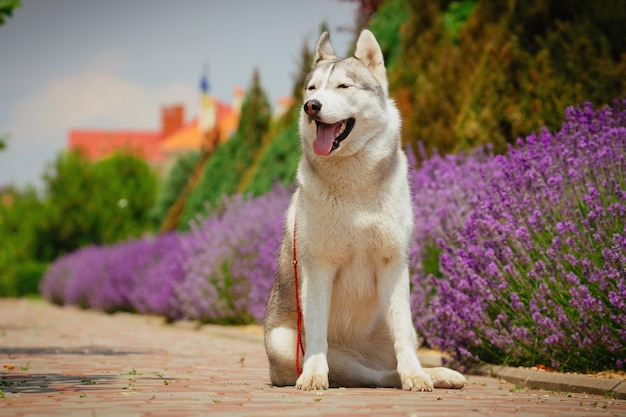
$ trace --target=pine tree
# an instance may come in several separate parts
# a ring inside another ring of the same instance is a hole
[[[294,75],[294,85],[292,95],[294,99],[293,104],[273,126],[269,133],[270,140],[264,147],[260,156],[256,163],[249,183],[245,185],[244,191],[259,195],[269,191],[276,180],[285,185],[293,183],[298,162],[301,154],[298,136],[298,120],[301,109],[304,85],[306,77],[310,70],[313,57],[312,52],[305,42],[301,49],[298,69]]]
[[[263,138],[269,128],[271,117],[271,108],[266,94],[262,87],[258,69],[254,69],[250,87],[243,101],[238,130],[228,141],[218,146],[210,157],[205,166],[200,180],[191,194],[185,207],[180,228],[184,230],[189,228],[189,222],[195,219],[199,215],[205,215],[208,208],[215,208],[223,195],[231,195],[236,192],[242,177],[247,168],[252,165],[256,154],[263,142]]]

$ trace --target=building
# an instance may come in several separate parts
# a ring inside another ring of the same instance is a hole
[[[126,151],[143,158],[160,173],[167,172],[179,154],[190,151],[204,149],[210,151],[218,144],[228,139],[237,130],[244,91],[240,88],[235,88],[232,104],[226,104],[209,95],[208,84],[204,76],[201,81],[200,109],[197,116],[189,121],[185,122],[185,107],[181,104],[165,105],[161,110],[161,125],[159,130],[73,129],[68,134],[68,149],[81,151],[89,160],[96,161],[107,157],[116,152]]]
[[[202,148],[208,151],[212,150],[216,145],[225,141],[237,130],[244,91],[240,88],[235,88],[231,105],[225,104],[207,95],[203,95],[198,116],[190,122],[173,131],[163,139],[160,148],[168,160],[174,159],[181,153]]]

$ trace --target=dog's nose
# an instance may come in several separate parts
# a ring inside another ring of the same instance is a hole
[[[322,103],[315,99],[314,99],[307,101],[304,105],[304,110],[307,115],[312,116],[317,115],[320,111],[322,107]]]

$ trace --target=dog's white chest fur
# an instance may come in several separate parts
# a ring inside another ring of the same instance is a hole
[[[297,217],[299,260],[307,266],[323,266],[333,271],[331,286],[332,290],[328,330],[328,341],[349,344],[358,344],[370,337],[377,319],[383,314],[378,292],[379,281],[387,278],[380,273],[388,263],[403,261],[412,228],[410,200],[407,193],[404,199],[395,198],[387,192],[363,193],[363,198],[353,199],[329,194],[327,190],[307,196],[309,190],[300,190],[297,198],[303,203],[296,206],[303,213]],[[391,183],[390,187],[403,189],[405,185]]]

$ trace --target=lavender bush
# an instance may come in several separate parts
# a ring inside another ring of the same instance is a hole
[[[420,168],[411,168],[409,176],[415,203],[416,234],[411,250],[412,307],[416,327],[428,345],[452,353],[465,364],[478,360],[516,365],[544,364],[563,370],[623,368],[626,360],[626,137],[626,98],[598,111],[589,104],[568,109],[562,129],[554,134],[544,130],[521,141],[504,156],[494,156],[488,148],[466,154],[424,157]],[[133,241],[110,247],[88,247],[56,260],[41,282],[41,294],[54,302],[101,308],[110,311],[123,310],[160,314],[173,319],[185,318],[222,323],[243,323],[262,320],[273,280],[290,192],[278,185],[261,197],[245,199],[241,195],[225,198],[221,206],[205,218],[198,218],[189,232]]]
[[[440,277],[439,264],[439,256],[441,249],[437,243],[437,239],[444,236],[451,236],[463,225],[473,203],[481,198],[488,186],[488,179],[500,173],[500,166],[489,149],[477,149],[468,154],[464,153],[442,156],[435,150],[433,156],[427,157],[421,143],[418,152],[422,161],[421,169],[416,169],[416,160],[411,148],[406,149],[409,160],[409,181],[414,201],[415,232],[410,255],[413,274],[413,298],[421,300],[421,293],[429,287],[422,278],[430,274]]]
[[[40,291],[44,297],[56,303],[98,308],[108,311],[134,311],[142,313],[158,314],[173,318],[180,318],[181,314],[172,303],[173,289],[182,278],[183,272],[182,267],[185,235],[167,234],[151,239],[133,240],[109,247],[93,246],[84,248],[56,260],[48,269],[40,285]]]
[[[284,224],[284,214],[290,201],[290,193],[277,184],[270,192],[257,198],[245,199],[240,195],[224,199],[222,208],[213,212],[210,216],[192,225],[191,234],[193,241],[189,249],[183,281],[176,288],[175,305],[189,318],[209,322],[234,323],[243,323],[262,320],[265,313],[265,306],[272,286],[276,265],[276,261]]]
[[[562,130],[554,134],[546,131],[528,137],[506,154],[481,163],[476,158],[439,160],[439,164],[427,164],[414,178],[422,183],[415,187],[417,206],[433,201],[430,177],[453,178],[434,186],[436,195],[445,219],[424,217],[417,208],[418,225],[425,221],[437,224],[439,228],[432,233],[440,252],[439,275],[416,270],[413,276],[414,288],[424,288],[428,291],[414,291],[412,301],[417,327],[431,345],[453,353],[463,362],[475,360],[524,365],[544,364],[563,370],[622,368],[626,359],[626,236],[624,220],[626,216],[626,100],[618,100],[612,108],[596,110],[589,104],[568,109]],[[448,211],[458,213],[451,231]],[[456,200],[462,200],[465,211],[456,209]],[[449,191],[450,183],[464,186]]]
[[[70,283],[76,280],[77,272],[84,260],[92,257],[92,252],[101,253],[97,247],[90,246],[78,250],[67,255],[58,258],[48,267],[46,272],[39,285],[39,290],[43,297],[56,304],[74,304],[86,307],[90,306],[88,297],[72,302],[69,301],[67,288]],[[89,273],[88,278],[83,278],[83,283],[92,283],[94,280]]]
[[[42,295],[55,303],[97,308],[109,311],[130,311],[162,315],[172,319],[188,318],[207,322],[242,323],[262,320],[272,284],[284,222],[284,214],[289,203],[291,193],[277,184],[271,191],[260,197],[245,200],[242,195],[225,198],[220,208],[207,217],[196,219],[189,233],[161,235],[155,238],[133,240],[109,247],[90,246],[58,259],[49,267],[40,285]]]

